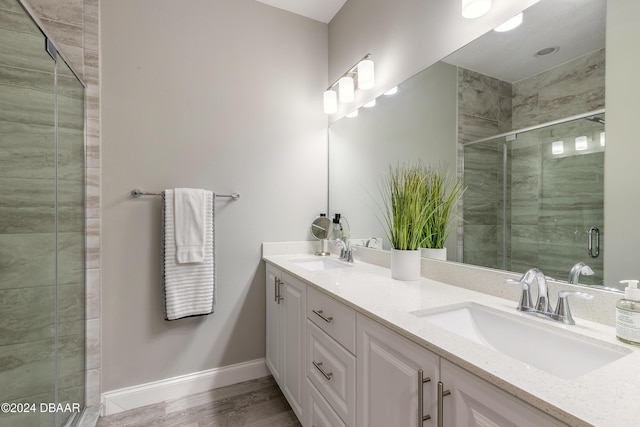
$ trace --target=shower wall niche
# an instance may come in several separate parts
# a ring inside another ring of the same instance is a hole
[[[0,425],[7,427],[70,426],[77,422],[85,405],[85,117],[84,85],[18,1],[2,1],[0,8],[0,164],[0,402],[32,405],[30,411],[0,412]],[[64,409],[54,411],[46,408]]]

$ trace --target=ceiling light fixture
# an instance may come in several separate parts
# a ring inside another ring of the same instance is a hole
[[[471,19],[477,18],[485,14],[490,10],[491,6],[491,0],[462,0],[462,15],[464,18]]]
[[[550,47],[544,48],[535,53],[535,57],[542,57],[554,54],[560,50],[560,46],[554,46]]]
[[[374,97],[374,99],[368,102],[363,105],[366,108],[370,108],[375,106],[376,104],[376,100]]]
[[[494,28],[494,31],[499,32],[505,32],[510,31],[516,28],[522,24],[523,20],[523,13],[519,13],[519,14],[511,18],[502,24]]]
[[[372,54],[368,53],[357,63],[330,85],[324,93],[323,98],[325,114],[333,114],[337,112],[337,106],[338,100],[342,103],[350,103],[354,101],[355,97],[356,83],[358,89],[366,90],[374,87],[375,83],[374,64],[370,58]],[[334,88],[337,84],[337,94]]]
[[[384,95],[389,96],[396,94],[398,92],[398,88],[397,86],[390,89],[385,92],[384,91]]]

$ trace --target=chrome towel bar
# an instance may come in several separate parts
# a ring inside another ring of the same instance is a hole
[[[138,188],[134,188],[130,193],[134,198],[138,198],[142,196],[159,196],[162,194],[159,192],[147,192],[142,190]],[[239,193],[233,193],[231,194],[216,194],[216,197],[227,198],[232,198],[233,200],[237,200],[241,197]]]

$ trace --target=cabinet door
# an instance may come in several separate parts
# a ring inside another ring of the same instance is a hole
[[[423,348],[363,316],[357,315],[357,425],[361,427],[398,427],[435,426],[436,414],[438,371],[438,357]],[[418,415],[419,406],[418,401],[419,395],[423,395],[423,414]],[[424,378],[430,378],[429,382],[419,384],[419,370],[423,371]],[[429,414],[430,419],[423,422],[418,419]]]
[[[266,270],[266,364],[278,384],[281,385],[281,371],[283,364],[282,332],[281,327],[280,305],[277,299],[278,286],[278,281],[281,275],[280,271],[267,263]]]
[[[284,380],[281,388],[298,418],[302,420],[302,408],[304,400],[305,383],[305,363],[306,305],[306,284],[285,274],[282,278],[284,282],[281,288],[281,300],[283,340],[283,362],[282,373]]]
[[[461,368],[456,366],[445,360],[441,360],[441,380],[445,390],[449,390],[451,394],[443,398],[443,425],[467,427],[478,426],[526,427],[564,426],[564,424],[558,421],[514,397],[509,395]]]

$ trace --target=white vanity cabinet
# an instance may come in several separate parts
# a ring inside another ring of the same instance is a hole
[[[383,427],[394,426],[399,427],[436,426],[437,383],[439,379],[439,357],[364,316],[357,315],[357,426],[362,427]],[[420,418],[424,419],[424,424],[420,423]]]
[[[309,381],[310,405],[307,409],[306,425],[312,427],[344,425],[350,427],[356,426],[356,367],[355,346],[356,315],[354,310],[309,286],[307,296],[307,356],[306,373]],[[323,417],[319,416],[322,410]]]
[[[443,394],[442,400],[443,410],[443,426],[507,426],[530,427],[563,426],[566,425],[484,381],[465,370],[447,361],[442,358],[440,370]]]
[[[303,420],[303,406],[306,396],[305,361],[306,313],[305,315],[306,284],[294,278],[271,265],[267,263],[266,272],[266,364],[298,418]]]
[[[335,299],[330,295],[289,275],[271,264],[266,265],[266,364],[299,419],[305,427],[413,427],[417,426],[436,427],[507,426],[528,427],[564,426],[561,422],[408,339],[399,331],[395,331]]]

